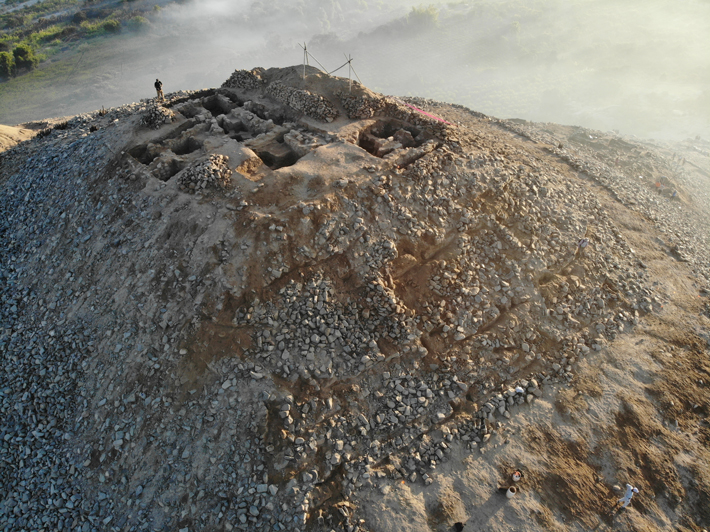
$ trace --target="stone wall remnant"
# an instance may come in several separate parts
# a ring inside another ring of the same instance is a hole
[[[331,122],[338,117],[339,113],[332,103],[322,96],[309,91],[288,86],[279,81],[273,81],[266,89],[267,93],[280,102],[285,104],[298,111],[302,112],[310,117],[323,122]]]

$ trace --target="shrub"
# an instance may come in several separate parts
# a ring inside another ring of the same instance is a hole
[[[0,52],[0,77],[8,78],[14,75],[15,67],[15,63],[14,58],[12,53],[6,52]]]
[[[438,21],[439,13],[438,9],[433,5],[425,6],[413,7],[411,11],[407,16],[407,24],[411,27],[418,29],[425,29],[438,27],[439,23]]]
[[[132,30],[136,31],[147,28],[149,21],[145,18],[141,16],[133,16],[128,22],[128,27]]]
[[[111,33],[117,33],[121,31],[121,25],[119,21],[114,19],[110,19],[103,22],[102,27],[107,31]]]
[[[18,28],[24,25],[25,21],[24,17],[20,15],[6,15],[2,17],[1,16],[0,20],[2,20],[2,27],[10,29],[14,28]]]
[[[25,68],[31,70],[35,68],[39,62],[39,58],[35,53],[34,49],[30,45],[24,44],[19,44],[13,51],[16,68],[18,70]]]
[[[61,37],[64,30],[65,29],[58,25],[54,25],[35,33],[32,33],[27,39],[34,44],[37,44],[45,42],[49,42]]]
[[[68,39],[66,38],[71,37],[74,35],[78,32],[78,28],[76,26],[68,25],[59,33],[58,37],[63,40]]]
[[[102,30],[102,24],[99,22],[93,24],[87,20],[81,23],[80,26],[81,29],[88,34],[96,33]]]
[[[72,19],[73,23],[78,24],[80,24],[87,19],[87,14],[82,11],[78,11],[73,15]]]

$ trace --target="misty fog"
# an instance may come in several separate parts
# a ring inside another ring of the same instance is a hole
[[[32,119],[94,110],[154,96],[152,82],[159,76],[166,92],[219,86],[234,70],[300,64],[304,56],[299,44],[307,44],[308,50],[330,71],[345,63],[345,54],[351,54],[357,75],[367,87],[386,94],[419,96],[460,104],[492,116],[556,122],[655,138],[681,139],[698,135],[710,137],[710,2],[706,0],[675,2],[652,0],[500,0],[457,2],[378,1],[310,0],[258,1],[248,0],[195,0],[165,6],[147,31],[107,40],[101,51],[105,58],[88,85],[67,78],[66,85],[58,85]],[[334,75],[348,76],[347,66]],[[85,52],[95,53],[95,45]]]

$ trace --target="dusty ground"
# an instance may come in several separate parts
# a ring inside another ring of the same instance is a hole
[[[652,276],[672,294],[659,314],[643,318],[636,331],[620,337],[601,352],[588,357],[579,366],[572,386],[557,386],[546,391],[545,397],[519,410],[481,452],[458,448],[450,461],[435,473],[436,484],[430,488],[395,483],[388,495],[369,494],[363,507],[374,530],[450,530],[455,521],[466,523],[466,530],[701,530],[710,521],[710,484],[707,480],[710,466],[708,411],[710,403],[710,363],[705,340],[697,336],[698,330],[707,331],[708,319],[699,315],[700,301],[682,266],[675,266],[673,276],[668,275],[668,261],[651,262],[655,249],[638,247],[639,256],[649,260]],[[641,489],[628,509],[614,511],[614,503],[626,481]],[[518,495],[510,501],[496,489],[511,484],[509,474],[517,468],[526,472]]]
[[[653,223],[561,160],[554,164],[561,173],[592,188],[650,274],[650,281],[665,298],[661,309],[644,317],[601,351],[579,362],[572,384],[549,387],[541,399],[520,408],[479,451],[457,445],[450,460],[432,474],[436,481],[431,487],[413,486],[399,480],[381,492],[363,492],[363,512],[374,531],[450,531],[457,522],[474,531],[658,530],[699,531],[710,527],[710,358],[707,351],[710,321],[703,312],[708,296],[689,267],[677,258],[664,242],[666,236],[654,228]],[[507,499],[498,488],[513,485],[509,475],[518,468],[526,473],[515,498]],[[626,510],[615,506],[627,481],[641,490]],[[469,113],[436,105],[439,116],[466,126]],[[520,147],[546,157],[549,147],[518,137]],[[566,141],[574,129],[549,124],[545,127]],[[686,204],[703,211],[703,197],[688,198]],[[708,174],[695,166],[699,180]]]
[[[0,152],[12,147],[13,146],[22,141],[31,138],[36,132],[25,128],[0,125]]]
[[[294,68],[266,73],[290,86],[319,92],[341,113],[333,122],[319,122],[295,112],[309,102],[315,115],[328,111],[302,94],[275,101],[262,89],[225,89],[168,95],[167,109],[144,103],[33,127],[54,129],[3,154],[3,266],[4,355],[2,405],[13,417],[2,428],[3,471],[21,471],[24,484],[5,474],[7,524],[18,531],[37,518],[78,527],[102,522],[107,530],[248,530],[447,531],[460,522],[469,530],[700,530],[709,526],[708,382],[708,206],[705,144],[698,140],[673,147],[657,146],[578,128],[499,121],[459,107],[411,100],[454,125],[445,127],[391,101],[381,105],[376,118],[348,119],[338,90],[347,82],[314,73],[305,85]],[[42,364],[55,335],[81,357],[81,372]],[[63,374],[71,398],[41,388],[46,379],[28,380],[31,375]],[[519,494],[509,500],[499,493],[516,467],[524,472]],[[641,489],[627,510],[612,509],[627,481]],[[26,457],[46,455],[71,457],[49,470],[39,461],[25,465]],[[42,439],[36,425],[62,427],[57,440]],[[83,499],[58,514],[58,492]],[[42,418],[56,396],[66,403],[54,419]],[[206,186],[212,170],[221,172],[219,186]],[[358,88],[368,104],[379,105],[373,93]],[[226,167],[204,163],[227,155]],[[589,248],[576,248],[580,237],[589,238]]]
[[[62,123],[66,121],[72,117],[67,116],[63,117],[49,118],[44,120],[19,124],[15,126],[5,125],[0,124],[0,153],[16,145],[21,142],[31,139],[41,131]]]

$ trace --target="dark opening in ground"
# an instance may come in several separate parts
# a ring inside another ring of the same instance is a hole
[[[157,155],[151,153],[149,149],[147,144],[143,144],[128,150],[129,155],[141,163],[145,165],[149,165],[153,161]]]
[[[236,94],[229,92],[225,92],[223,95],[236,107],[241,107],[244,105],[245,101],[239,98]]]
[[[159,156],[167,147],[177,155],[184,155],[200,149],[202,145],[199,141],[191,137],[179,138],[186,131],[195,126],[195,120],[188,120],[165,135],[155,139],[148,143],[144,144],[138,145],[128,150],[128,154],[141,163],[145,165],[151,164],[155,158]]]
[[[232,109],[239,106],[231,102],[226,96],[219,94],[215,94],[212,96],[202,99],[202,106],[206,109],[215,117],[224,114],[229,114]]]
[[[247,131],[248,130],[244,130],[242,131],[237,131],[230,134],[229,137],[240,142],[244,142],[246,141],[254,138],[251,132]]]
[[[172,177],[182,170],[185,165],[177,159],[170,159],[166,165],[161,166],[160,172],[154,172],[154,176],[162,181],[168,181]]]
[[[274,170],[285,167],[294,165],[300,157],[284,144],[280,143],[272,143],[265,149],[254,149],[255,153],[261,158],[265,165]]]
[[[198,100],[202,98],[214,95],[217,91],[214,89],[204,89],[206,90],[199,91],[184,97],[172,99],[164,105],[170,108],[189,101],[192,100]]]
[[[244,103],[244,108],[257,116],[263,120],[272,120],[277,125],[283,125],[284,122],[289,120],[287,113],[284,109],[273,107],[268,108],[264,105],[253,101]]]
[[[360,132],[359,139],[359,146],[377,157],[383,157],[396,149],[421,146],[430,137],[417,128],[405,122],[394,119],[383,121],[379,121]]]
[[[193,137],[188,137],[181,139],[177,139],[174,141],[167,143],[167,146],[177,155],[185,155],[193,152],[198,150],[202,147],[202,143]]]
[[[205,109],[198,103],[190,101],[175,107],[176,112],[177,111],[187,118],[191,119],[201,113]]]

